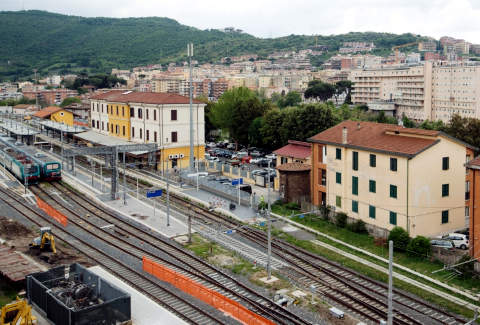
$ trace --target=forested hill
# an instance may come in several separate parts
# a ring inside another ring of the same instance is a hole
[[[264,56],[276,50],[300,50],[316,44],[329,46],[333,54],[344,41],[373,41],[380,51],[388,49],[395,45],[416,41],[420,36],[409,34],[399,35],[373,32],[314,37],[301,35],[291,35],[286,37],[265,39],[255,37],[245,33],[226,33],[216,30],[201,30],[180,24],[176,21],[168,18],[153,17],[147,18],[88,18],[64,15],[40,11],[18,11],[16,12],[0,12],[0,80],[7,78],[12,79],[31,75],[34,68],[39,69],[40,73],[78,71],[85,67],[97,72],[104,72],[114,68],[129,68],[140,65],[184,61],[186,53],[186,44],[191,41],[195,44],[195,59],[201,62],[213,62],[222,57],[250,53],[254,53]]]

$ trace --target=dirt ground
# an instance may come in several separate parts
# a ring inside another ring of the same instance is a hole
[[[77,262],[87,267],[95,265],[97,264],[91,261],[91,260],[75,249],[71,247],[66,243],[56,238],[55,239],[57,254],[45,251],[43,252],[37,249],[31,249],[29,245],[35,237],[39,237],[39,229],[30,229],[22,224],[14,220],[0,214],[0,238],[7,241],[5,244],[15,248],[16,250],[33,257],[38,262],[48,268],[61,265],[70,264]]]

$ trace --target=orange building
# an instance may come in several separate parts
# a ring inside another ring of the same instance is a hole
[[[480,210],[477,206],[480,202],[480,156],[472,160],[473,152],[467,153],[467,165],[466,163],[467,170],[465,192],[465,213],[469,218],[469,233],[470,255],[473,257],[480,257]]]

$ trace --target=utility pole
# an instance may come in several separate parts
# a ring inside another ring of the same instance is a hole
[[[240,208],[241,204],[241,196],[240,187],[241,171],[239,166],[238,173],[238,177],[239,175],[238,180],[238,205]]]
[[[36,106],[37,110],[38,108],[38,98],[37,89],[38,91],[37,84],[38,84],[37,79],[37,73],[38,69],[33,69],[33,70],[35,74],[35,90]]]
[[[168,165],[168,161],[167,163],[166,173],[167,189],[167,223],[167,227],[171,226],[170,225],[170,206],[169,189],[169,184]]]
[[[193,43],[189,43],[188,45],[187,43],[187,53],[189,60],[189,114],[189,118],[190,124],[189,122],[190,132],[190,155],[189,160],[190,170],[194,171],[194,148],[193,143],[194,139],[193,124],[193,92],[192,71],[192,67],[191,63],[193,55]]]
[[[125,177],[126,172],[126,168],[125,157],[126,153],[124,150],[123,155],[123,204],[126,205],[127,205],[126,198],[126,175]]]
[[[392,278],[393,264],[393,242],[391,239],[389,242],[389,265],[388,286],[388,314],[387,325],[393,325],[393,294],[392,290],[393,284]]]
[[[267,229],[268,227],[267,234],[267,280],[271,280],[271,226],[270,213],[271,209],[270,200],[270,165],[271,161],[269,161],[268,166],[268,177],[267,204],[268,208],[267,209]]]
[[[92,187],[94,187],[94,165],[95,163],[93,159],[91,159],[92,173]]]
[[[61,129],[61,151],[62,167],[64,164],[64,154],[63,139],[63,132]]]
[[[192,215],[192,209],[190,204],[188,207],[188,243],[190,244],[192,242],[191,237],[191,231]]]

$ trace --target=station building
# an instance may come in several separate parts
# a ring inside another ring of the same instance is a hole
[[[119,90],[113,90],[92,97],[90,103],[90,125],[94,131],[106,135],[137,143],[157,143],[160,149],[156,160],[162,163],[162,168],[171,168],[175,167],[182,168],[189,166],[190,142],[189,98],[174,93],[150,93]],[[194,99],[193,104],[194,152],[194,160],[203,159],[205,150],[205,140],[204,103]]]
[[[468,227],[468,217],[465,212],[466,156],[473,157],[474,148],[469,145],[438,131],[405,128],[395,125],[367,122],[345,121],[308,139],[312,144],[311,199],[314,205],[331,206],[336,212],[343,212],[353,219],[359,219],[379,230],[379,234],[384,234],[396,226],[400,226],[408,231],[412,237],[417,235],[430,236],[444,234]]]

